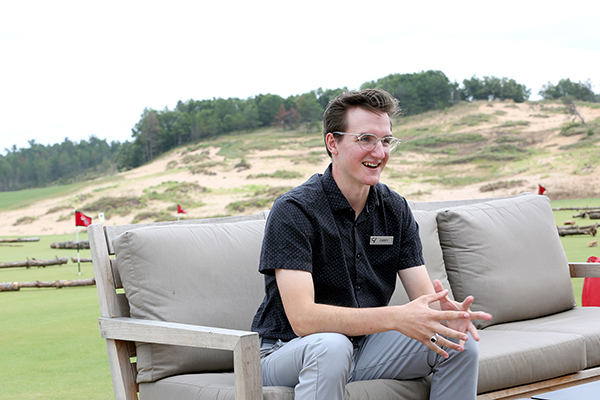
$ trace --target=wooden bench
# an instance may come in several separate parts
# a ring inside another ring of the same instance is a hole
[[[136,382],[137,373],[136,358],[136,342],[141,342],[227,350],[233,352],[233,370],[235,385],[235,398],[239,400],[263,399],[263,392],[259,351],[259,338],[257,334],[247,331],[142,319],[130,318],[130,304],[124,291],[116,260],[113,239],[126,232],[143,228],[180,225],[223,224],[249,221],[266,220],[267,213],[262,213],[249,216],[191,220],[165,223],[106,226],[95,224],[88,227],[88,231],[99,299],[101,315],[99,319],[101,335],[106,341],[113,385],[116,399],[137,399],[139,388]],[[600,379],[600,367],[596,366],[563,376],[480,394],[477,399],[516,399],[559,388],[567,387]],[[582,263],[569,263],[570,277],[600,277],[600,264]],[[453,207],[461,203],[451,202]],[[418,203],[414,203],[414,209],[418,209]],[[445,203],[435,204],[441,208]]]

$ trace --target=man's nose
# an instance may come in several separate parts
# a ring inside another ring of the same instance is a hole
[[[378,140],[374,148],[371,152],[372,154],[382,158],[385,156],[385,151],[383,143],[381,140]]]

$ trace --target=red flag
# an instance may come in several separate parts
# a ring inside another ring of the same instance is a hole
[[[78,226],[85,226],[85,227],[89,226],[92,222],[92,221],[91,217],[89,217],[78,211],[75,211],[75,225]]]
[[[177,205],[177,213],[181,214],[182,213],[186,213],[186,211],[179,205]]]
[[[543,194],[546,190],[547,189],[542,186],[538,184],[539,190],[538,188],[538,193],[539,195],[543,195]]]

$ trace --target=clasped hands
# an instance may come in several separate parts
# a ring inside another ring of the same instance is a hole
[[[450,348],[459,351],[464,351],[464,344],[468,339],[469,332],[474,340],[479,341],[479,336],[476,328],[473,324],[472,320],[484,320],[488,321],[492,319],[492,315],[485,312],[473,312],[470,308],[474,300],[473,296],[469,296],[461,303],[447,298],[448,290],[444,288],[439,280],[434,280],[433,284],[436,294],[422,296],[415,300],[416,305],[426,305],[429,310],[420,316],[420,324],[416,324],[417,331],[410,336],[418,340],[443,357],[448,358],[448,354],[442,347]],[[439,334],[435,343],[431,341],[431,337]],[[457,343],[446,338],[452,338],[459,339]],[[434,305],[439,304],[439,309]]]

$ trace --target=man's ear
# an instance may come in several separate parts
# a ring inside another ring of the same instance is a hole
[[[337,145],[337,141],[334,136],[331,132],[326,135],[326,143],[327,147],[331,154],[336,154],[337,156],[338,150]]]

